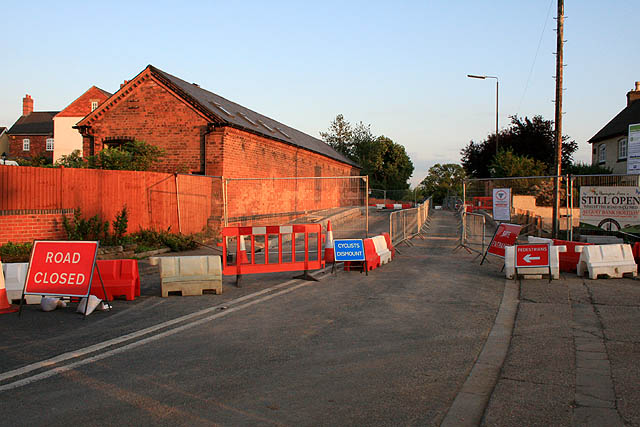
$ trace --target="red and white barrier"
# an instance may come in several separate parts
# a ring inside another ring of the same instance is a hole
[[[345,261],[344,266],[344,271],[361,271],[363,270],[370,271],[387,263],[393,259],[395,255],[395,251],[391,244],[388,232],[381,235],[370,238],[364,239],[365,262],[359,261]]]

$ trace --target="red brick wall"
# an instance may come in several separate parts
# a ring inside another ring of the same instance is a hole
[[[0,221],[3,225],[0,228],[0,245],[4,244],[10,241],[14,243],[19,243],[30,242],[34,240],[63,240],[67,237],[62,225],[62,218],[66,216],[69,220],[73,218],[73,210],[18,210],[16,211],[0,211]]]
[[[243,177],[302,177],[325,176],[341,176],[358,175],[358,170],[348,165],[310,151],[234,128],[226,127],[223,134],[223,175],[230,178]],[[319,172],[315,167],[320,167]]]
[[[134,139],[146,142],[164,149],[166,153],[162,162],[155,170],[166,172],[202,172],[201,155],[208,121],[190,107],[165,89],[151,77],[140,76],[138,85],[127,93],[109,102],[106,113],[100,113],[100,118],[90,124],[94,140],[94,153],[98,153],[110,139]],[[89,139],[85,136],[83,147],[84,154],[91,154]]]
[[[38,156],[44,156],[50,159],[53,159],[53,151],[46,151],[46,139],[51,138],[53,136],[41,135],[11,135],[9,139],[9,147],[8,158],[12,159],[19,158],[32,158]],[[30,151],[23,151],[23,139],[26,138],[30,139]]]
[[[59,113],[55,117],[83,117],[91,112],[91,103],[96,100],[100,106],[108,97],[105,93],[96,87],[93,86]]]

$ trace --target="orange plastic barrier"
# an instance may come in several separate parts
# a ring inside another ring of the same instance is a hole
[[[635,242],[632,248],[632,253],[634,257],[636,264],[640,264],[640,242]]]
[[[580,256],[580,253],[575,250],[576,246],[591,245],[593,243],[588,243],[568,241],[565,240],[553,239],[553,243],[555,246],[559,246],[563,245],[567,248],[566,252],[559,252],[559,267],[560,271],[565,272],[576,272]]]
[[[486,210],[488,211],[493,209],[493,201],[492,197],[473,197],[471,203],[466,206],[466,211],[472,213],[479,210]]]
[[[322,254],[322,229],[320,224],[297,224],[285,226],[239,227],[223,227],[222,242],[223,253],[222,258],[224,275],[236,275],[277,272],[294,271],[305,271],[304,279],[315,280],[305,273],[309,270],[324,268],[325,264]],[[250,239],[250,251],[247,251],[247,260],[245,261],[241,258],[240,247],[237,243],[245,236]],[[296,256],[296,243],[301,241],[295,237],[300,234],[304,234],[304,259],[298,260]],[[263,236],[266,247],[259,251],[261,262],[256,261],[256,240],[258,236]],[[233,264],[230,262],[231,254],[228,250],[228,238],[236,238],[236,251]],[[284,235],[290,235],[291,245],[291,252],[283,252],[283,240]],[[267,243],[270,237],[277,236],[278,241],[277,248],[277,253],[274,253],[276,248],[270,247]],[[310,234],[315,234],[316,245],[310,254]],[[243,260],[238,264],[237,259]]]
[[[121,260],[97,260],[96,263],[103,281],[108,300],[113,300],[114,296],[123,296],[128,300],[134,300],[136,296],[140,296],[140,280],[137,260],[131,259],[123,259]],[[98,272],[94,270],[90,294],[102,299],[106,299],[105,298]]]
[[[375,244],[371,238],[366,238],[368,239],[364,239],[364,243],[365,257],[366,261],[344,261],[344,271],[363,271],[367,272],[372,270],[380,266],[380,258],[376,251]]]

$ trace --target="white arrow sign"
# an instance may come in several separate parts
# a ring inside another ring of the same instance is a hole
[[[538,257],[531,256],[531,254],[528,254],[523,257],[523,259],[528,263],[529,263],[534,260],[539,260],[542,258]]]

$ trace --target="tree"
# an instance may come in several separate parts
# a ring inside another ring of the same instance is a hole
[[[142,141],[128,141],[120,147],[106,148],[97,153],[96,155],[88,157],[88,163],[90,168],[115,170],[123,170],[146,171],[151,169],[165,154],[164,150],[160,148]]]
[[[337,151],[343,154],[352,160],[354,160],[353,155],[353,132],[350,123],[344,119],[343,114],[338,114],[335,119],[331,123],[328,132],[320,132],[322,139],[329,145]]]
[[[338,151],[342,153],[361,166],[361,174],[369,176],[369,187],[386,190],[404,190],[409,188],[408,180],[413,173],[414,167],[403,146],[384,136],[374,136],[369,126],[360,121],[354,128],[340,113],[331,123],[328,132],[320,132],[323,140]]]
[[[523,156],[543,162],[546,167],[545,174],[553,174],[554,168],[555,144],[553,122],[549,120],[545,120],[538,114],[531,119],[511,115],[511,123],[508,128],[499,132],[498,139],[499,148],[512,151],[514,155]],[[496,153],[496,134],[490,134],[487,139],[479,143],[472,141],[461,151],[462,158],[461,162],[468,175],[473,177],[482,178],[491,176],[490,168]],[[563,136],[562,155],[562,169],[564,170],[571,165],[573,153],[577,150],[577,143],[568,136]]]
[[[604,166],[599,165],[595,165],[579,162],[570,165],[570,167],[563,172],[573,175],[598,175],[611,174],[613,173],[612,169]]]
[[[465,178],[465,171],[463,167],[457,164],[436,164],[429,169],[427,177],[419,184],[419,190],[425,197],[432,196],[434,203],[441,204],[446,196],[462,196],[463,182]]]
[[[519,156],[513,153],[511,149],[500,150],[491,163],[491,177],[514,177],[537,176],[541,176],[545,174],[547,167],[544,162],[525,156]]]

